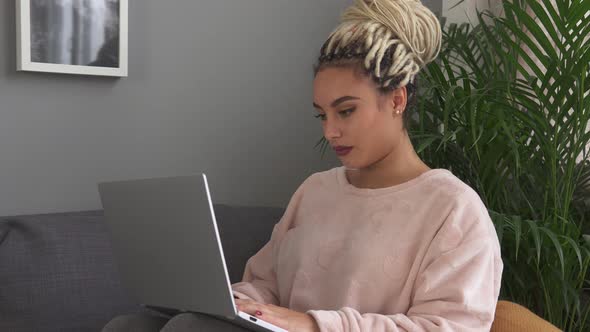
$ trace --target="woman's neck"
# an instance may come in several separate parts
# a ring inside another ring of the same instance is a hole
[[[384,158],[367,167],[356,170],[347,170],[346,174],[349,182],[356,187],[361,188],[375,189],[388,187],[403,183],[412,179],[431,169],[418,156],[406,132],[397,146]]]

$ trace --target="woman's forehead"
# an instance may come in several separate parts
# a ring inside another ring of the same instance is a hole
[[[330,68],[320,71],[316,76],[314,82],[314,98],[316,99],[316,103],[321,102],[330,102],[335,99],[346,95],[359,97],[363,98],[375,94],[375,88],[369,78],[365,78],[355,75],[354,71],[338,68]]]
[[[328,68],[318,72],[314,80],[314,89],[368,89],[372,88],[371,81],[369,77],[356,74],[354,70],[343,68]]]

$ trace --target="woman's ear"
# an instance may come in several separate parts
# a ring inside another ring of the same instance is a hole
[[[393,115],[395,116],[399,115],[403,113],[406,107],[407,103],[407,90],[405,86],[403,86],[392,91],[390,97],[390,102],[392,103],[393,109]]]

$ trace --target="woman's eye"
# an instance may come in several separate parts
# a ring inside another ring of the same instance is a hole
[[[347,116],[354,112],[356,110],[353,108],[345,110],[338,112],[343,116]]]
[[[345,110],[337,112],[343,117],[349,116],[349,115],[355,111],[355,108]],[[320,120],[325,121],[326,119],[326,114],[319,114],[315,115],[315,118],[319,118]]]
[[[324,114],[319,114],[313,117],[318,118],[322,121],[325,121],[326,119],[326,115]]]

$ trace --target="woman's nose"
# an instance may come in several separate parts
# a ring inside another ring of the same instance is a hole
[[[338,125],[335,121],[327,120],[324,123],[324,137],[328,140],[329,140],[340,137],[341,135],[341,130]]]

